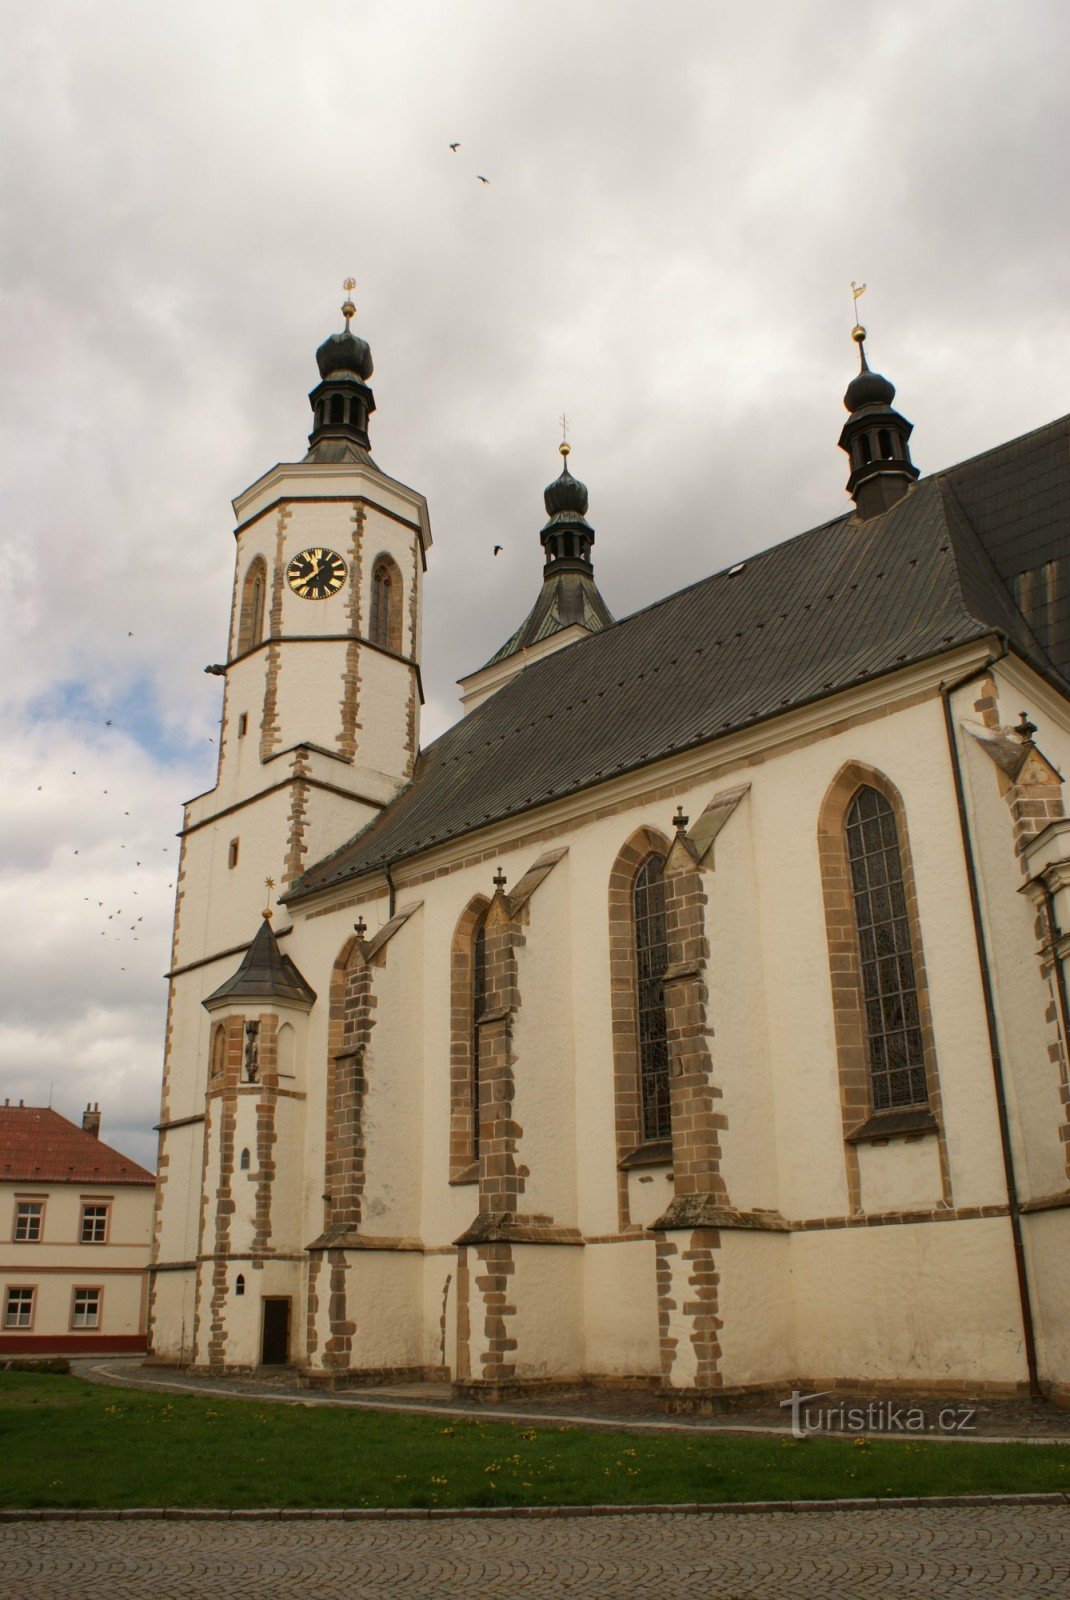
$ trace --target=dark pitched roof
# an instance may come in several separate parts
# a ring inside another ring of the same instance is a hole
[[[576,624],[593,633],[612,625],[614,620],[600,593],[592,575],[578,571],[551,572],[546,578],[534,606],[522,624],[485,664],[489,667],[554,634]]]
[[[35,1183],[65,1182],[154,1185],[154,1175],[93,1135],[87,1133],[51,1108],[2,1106],[0,1110],[0,1181]]]
[[[291,958],[281,952],[272,929],[269,916],[265,914],[258,930],[235,973],[202,1002],[205,1007],[247,999],[282,999],[305,1005],[313,1004],[317,996],[300,973]]]
[[[304,874],[286,898],[292,900],[416,854],[496,821],[995,632],[1005,633],[1012,648],[1068,690],[1009,595],[997,569],[1008,536],[1005,518],[1018,523],[1011,471],[996,453],[922,481],[885,514],[864,521],[848,514],[730,567],[528,667],[421,753],[413,780],[357,837]],[[1070,495],[1070,419],[1062,421],[1061,471],[1045,472],[1043,496],[1028,480],[1036,462],[1021,440],[1004,448],[1027,480],[1018,486],[1054,542],[1056,519],[1049,509]],[[968,509],[974,503],[987,535],[980,540]]]

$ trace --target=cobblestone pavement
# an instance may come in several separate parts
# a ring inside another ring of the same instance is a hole
[[[748,1515],[650,1514],[624,1516],[408,1520],[355,1523],[315,1515],[299,1522],[185,1521],[21,1523],[0,1527],[0,1593],[16,1600],[293,1600],[296,1595],[312,1600],[453,1600],[612,1600],[656,1596],[658,1600],[825,1600],[909,1600],[938,1591],[942,1600],[1022,1600],[1070,1593],[1070,1513],[1064,1508],[991,1506]]]
[[[526,1395],[501,1405],[453,1398],[448,1383],[405,1384],[325,1390],[304,1388],[291,1371],[210,1377],[179,1370],[145,1365],[140,1357],[107,1357],[72,1361],[72,1369],[86,1380],[119,1385],[268,1400],[416,1411],[474,1413],[486,1419],[543,1420],[550,1417],[580,1425],[673,1431],[789,1433],[789,1414],[774,1402],[733,1410],[718,1415],[670,1414],[652,1392],[639,1390],[575,1390]],[[931,1418],[946,1408],[969,1408],[967,1431],[930,1435],[953,1440],[1025,1438],[1070,1443],[1070,1410],[1023,1400],[983,1400],[966,1402],[905,1394],[894,1398],[902,1406],[920,1405]],[[836,1393],[827,1404],[869,1406],[872,1397]],[[909,1438],[913,1435],[889,1433],[888,1437]]]

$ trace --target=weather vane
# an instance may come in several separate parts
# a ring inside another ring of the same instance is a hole
[[[866,283],[859,284],[852,280],[851,286],[855,323],[851,333],[857,342],[865,338],[865,330],[862,326],[858,317],[857,302],[866,291],[867,287]]]
[[[273,913],[271,907],[272,892],[275,886],[275,881],[273,877],[267,876],[264,881],[268,890],[267,903],[264,909],[263,913],[264,919],[271,920]]]
[[[559,452],[563,457],[567,457],[570,452],[571,447],[568,443],[568,423],[566,414],[563,412],[559,420],[562,430],[562,442],[559,448]]]
[[[343,285],[346,295],[346,299],[341,308],[346,324],[346,330],[348,331],[351,318],[355,315],[356,307],[352,300],[352,294],[356,286],[356,280],[352,277],[347,277]]]

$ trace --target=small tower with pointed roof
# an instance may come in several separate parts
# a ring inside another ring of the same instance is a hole
[[[849,414],[840,436],[839,445],[848,455],[852,467],[846,488],[855,502],[859,518],[866,519],[881,514],[903,497],[919,474],[910,457],[909,440],[914,425],[891,406],[897,391],[888,379],[870,369],[865,352],[866,329],[857,322],[852,331],[860,356],[860,371],[850,383],[844,396],[844,404]]]
[[[597,587],[591,555],[596,533],[586,518],[589,500],[587,486],[571,474],[568,463],[571,448],[566,440],[558,447],[562,458],[562,473],[544,490],[544,504],[548,519],[539,534],[544,553],[543,583],[535,604],[523,622],[481,669],[461,680],[463,710],[470,711],[535,660],[583,637],[612,625],[615,621]]]

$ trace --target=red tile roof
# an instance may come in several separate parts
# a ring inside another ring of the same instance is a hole
[[[0,1181],[35,1182],[68,1182],[148,1185],[155,1182],[154,1175],[96,1137],[86,1133],[51,1108],[0,1106]]]

